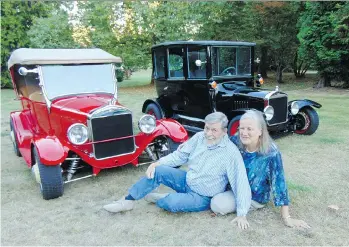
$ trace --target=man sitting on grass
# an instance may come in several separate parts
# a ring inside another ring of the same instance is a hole
[[[237,211],[237,216],[234,220],[242,230],[249,226],[246,216],[251,204],[251,192],[246,173],[242,157],[236,146],[228,139],[227,130],[228,119],[222,112],[215,112],[206,116],[205,121],[205,127],[204,131],[198,133],[184,143],[174,152],[162,158],[149,166],[146,172],[146,177],[142,178],[129,189],[129,194],[125,197],[112,204],[105,205],[103,209],[114,213],[132,210],[136,201],[144,197],[146,201],[155,203],[159,207],[171,212],[196,212],[210,209],[210,202],[212,197],[219,193],[224,192],[228,183],[230,184],[236,199]],[[175,193],[167,193],[163,194],[155,193],[150,193],[161,184],[168,186],[177,192]],[[188,171],[173,168],[184,164],[188,164]]]

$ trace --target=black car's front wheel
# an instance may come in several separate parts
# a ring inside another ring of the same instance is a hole
[[[160,108],[155,104],[153,103],[151,103],[146,107],[145,112],[147,114],[152,115],[158,120],[163,118],[163,115]]]
[[[44,199],[47,200],[57,198],[63,195],[64,187],[63,179],[60,165],[47,166],[41,163],[38,153],[36,148],[33,149],[34,155],[35,163],[32,168],[35,177],[40,186],[41,193]]]
[[[309,107],[306,107],[301,109],[295,117],[296,122],[296,126],[295,133],[299,134],[308,135],[314,134],[319,125],[319,118],[317,113],[313,108]]]

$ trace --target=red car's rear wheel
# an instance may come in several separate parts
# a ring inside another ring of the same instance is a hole
[[[10,119],[10,136],[12,141],[15,154],[19,157],[21,157],[22,156],[19,150],[18,145],[17,134],[15,129],[13,123],[12,119]]]

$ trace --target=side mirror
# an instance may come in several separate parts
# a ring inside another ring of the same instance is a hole
[[[37,68],[30,70],[29,70],[24,67],[20,67],[18,70],[18,73],[23,76],[25,76],[29,73],[38,73],[38,69]]]

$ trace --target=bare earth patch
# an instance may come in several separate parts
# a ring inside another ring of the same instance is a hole
[[[291,135],[278,139],[277,143],[282,151],[291,200],[291,215],[306,221],[312,228],[308,230],[291,229],[284,226],[280,219],[279,210],[271,205],[248,215],[251,227],[244,232],[229,223],[236,215],[220,216],[215,217],[208,211],[199,213],[173,214],[164,211],[141,199],[133,211],[120,214],[110,214],[102,210],[103,205],[117,199],[126,193],[128,188],[144,174],[146,167],[138,167],[128,166],[102,171],[98,177],[83,180],[66,185],[63,197],[48,201],[42,200],[38,187],[23,159],[15,156],[9,136],[9,112],[20,108],[19,101],[13,101],[14,95],[12,90],[2,90],[1,110],[1,245],[158,245],[349,245],[348,235],[349,231],[349,165],[349,130],[348,126],[349,102],[348,91],[302,89],[290,92],[290,98],[308,98],[319,102],[324,106],[318,111],[320,118],[320,126],[317,132],[311,136]],[[141,115],[141,107],[145,99],[155,96],[154,86],[134,87],[136,88],[119,88],[119,101],[134,112],[135,123]],[[327,207],[331,205],[339,206],[337,211]],[[161,192],[167,190],[160,187]]]

